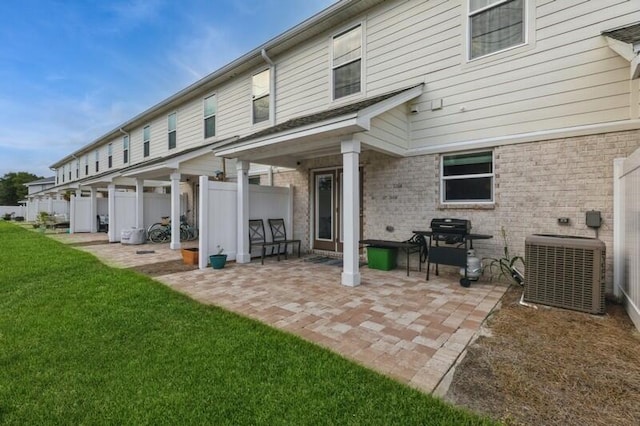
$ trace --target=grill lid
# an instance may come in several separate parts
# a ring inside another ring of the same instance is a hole
[[[452,234],[465,235],[470,233],[471,228],[471,224],[470,220],[465,219],[445,218],[440,218],[436,219],[432,219],[431,224],[431,229],[433,233],[444,234]]]

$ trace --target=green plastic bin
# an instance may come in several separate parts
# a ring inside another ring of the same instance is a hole
[[[397,248],[391,248],[369,246],[367,249],[367,253],[368,267],[372,269],[384,270],[385,271],[395,269],[397,264]]]

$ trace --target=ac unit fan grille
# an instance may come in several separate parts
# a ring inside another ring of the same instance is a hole
[[[604,261],[605,251],[602,243],[597,240],[600,244],[590,247],[583,240],[574,246],[571,245],[572,241],[565,239],[561,240],[561,244],[545,244],[544,238],[554,238],[550,237],[534,236],[538,237],[538,241],[530,241],[531,237],[527,238],[525,250],[526,267],[525,280],[525,292],[524,299],[530,302],[593,313],[604,313],[605,308],[604,291]]]

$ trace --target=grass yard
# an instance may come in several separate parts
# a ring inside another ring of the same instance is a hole
[[[92,256],[15,225],[0,222],[0,424],[301,424],[462,425],[491,424],[488,420],[460,410],[364,368],[303,340],[214,307],[201,305],[140,274],[105,266]]]

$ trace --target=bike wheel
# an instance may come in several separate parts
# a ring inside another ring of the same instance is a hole
[[[183,228],[181,228],[180,231],[180,239],[181,241],[185,241],[189,240],[189,234],[187,230]]]
[[[196,240],[198,237],[198,232],[196,228],[192,227],[190,227],[189,230],[189,240]]]
[[[150,231],[148,235],[149,240],[154,243],[159,243],[164,242],[165,235],[164,231],[160,228],[155,228]]]
[[[147,235],[149,235],[153,230],[158,229],[162,227],[162,224],[160,223],[154,223],[148,227],[147,230]]]

